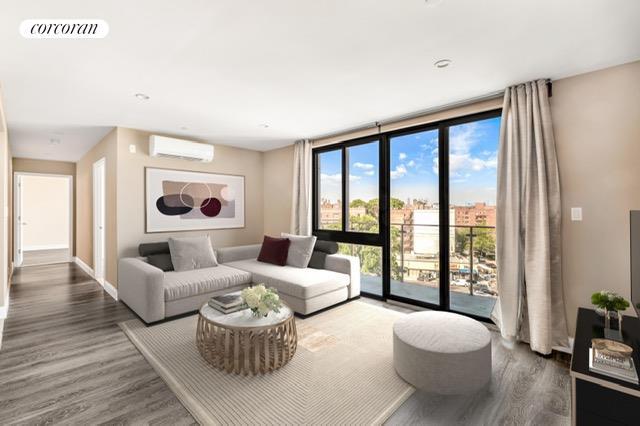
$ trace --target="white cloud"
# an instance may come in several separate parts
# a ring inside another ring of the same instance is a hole
[[[361,176],[354,175],[350,174],[349,176],[349,180],[352,181],[357,181],[361,179]]]
[[[497,166],[497,153],[485,150],[480,154],[486,158],[474,157],[471,153],[471,149],[477,142],[481,135],[477,123],[469,123],[459,127],[455,133],[451,138],[450,145],[449,168],[452,176],[458,176],[462,170],[466,170],[481,171],[487,169],[495,169]]]
[[[368,170],[366,171],[373,170],[375,166],[373,165],[374,164],[357,162],[353,164],[354,167],[363,170]]]
[[[320,182],[324,184],[331,184],[336,185],[334,184],[342,183],[342,175],[341,173],[337,173],[333,175],[329,175],[325,173],[321,173],[320,176]]]
[[[410,160],[407,164],[408,167],[414,167],[416,166],[416,162],[414,160]]]
[[[372,176],[376,173],[375,172],[374,170],[366,170],[368,171],[364,171],[363,173],[368,176]]]
[[[398,157],[400,161],[401,161],[407,158],[407,154],[403,152],[400,152]]]
[[[391,179],[397,179],[402,177],[407,173],[407,169],[406,168],[403,164],[398,164],[395,169],[390,172],[390,175]]]

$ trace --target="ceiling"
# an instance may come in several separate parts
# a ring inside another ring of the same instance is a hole
[[[300,138],[312,137],[493,92],[515,83],[545,77],[556,79],[640,59],[639,0],[537,0],[525,1],[493,0],[321,0],[234,0],[161,0],[44,1],[3,0],[0,10],[0,76],[10,140],[15,156],[76,161],[114,125],[179,135],[215,143],[265,151],[287,145]],[[105,39],[79,40],[35,40],[22,38],[18,31],[21,20],[31,18],[89,18],[107,20],[111,31]],[[447,69],[437,69],[432,64],[443,57],[454,61]],[[142,102],[133,95],[145,92],[151,99]]]

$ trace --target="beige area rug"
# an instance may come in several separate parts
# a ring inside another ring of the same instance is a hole
[[[261,376],[243,376],[219,372],[202,359],[195,346],[196,315],[149,327],[136,320],[120,323],[122,329],[200,424],[381,424],[414,392],[414,388],[405,382],[396,374],[392,362],[392,323],[403,314],[358,301],[354,301],[303,320],[296,319],[298,334],[298,347],[294,358],[280,370]]]

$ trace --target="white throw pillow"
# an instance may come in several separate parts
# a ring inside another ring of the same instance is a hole
[[[170,250],[171,258],[175,271],[184,271],[219,266],[211,244],[209,236],[207,236],[172,238],[168,240]]]
[[[302,268],[307,268],[313,252],[317,237],[315,236],[301,236],[285,233],[281,233],[281,237],[290,239],[290,245],[288,250],[287,265]]]

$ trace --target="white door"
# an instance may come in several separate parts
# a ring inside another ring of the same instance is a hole
[[[104,283],[106,265],[105,244],[105,187],[106,181],[105,170],[106,160],[103,158],[94,163],[93,168],[93,233],[94,271],[95,279],[102,284]]]
[[[14,177],[14,266],[18,267],[22,265],[23,261],[22,245],[23,235],[23,225],[22,200],[22,176],[16,174]]]

